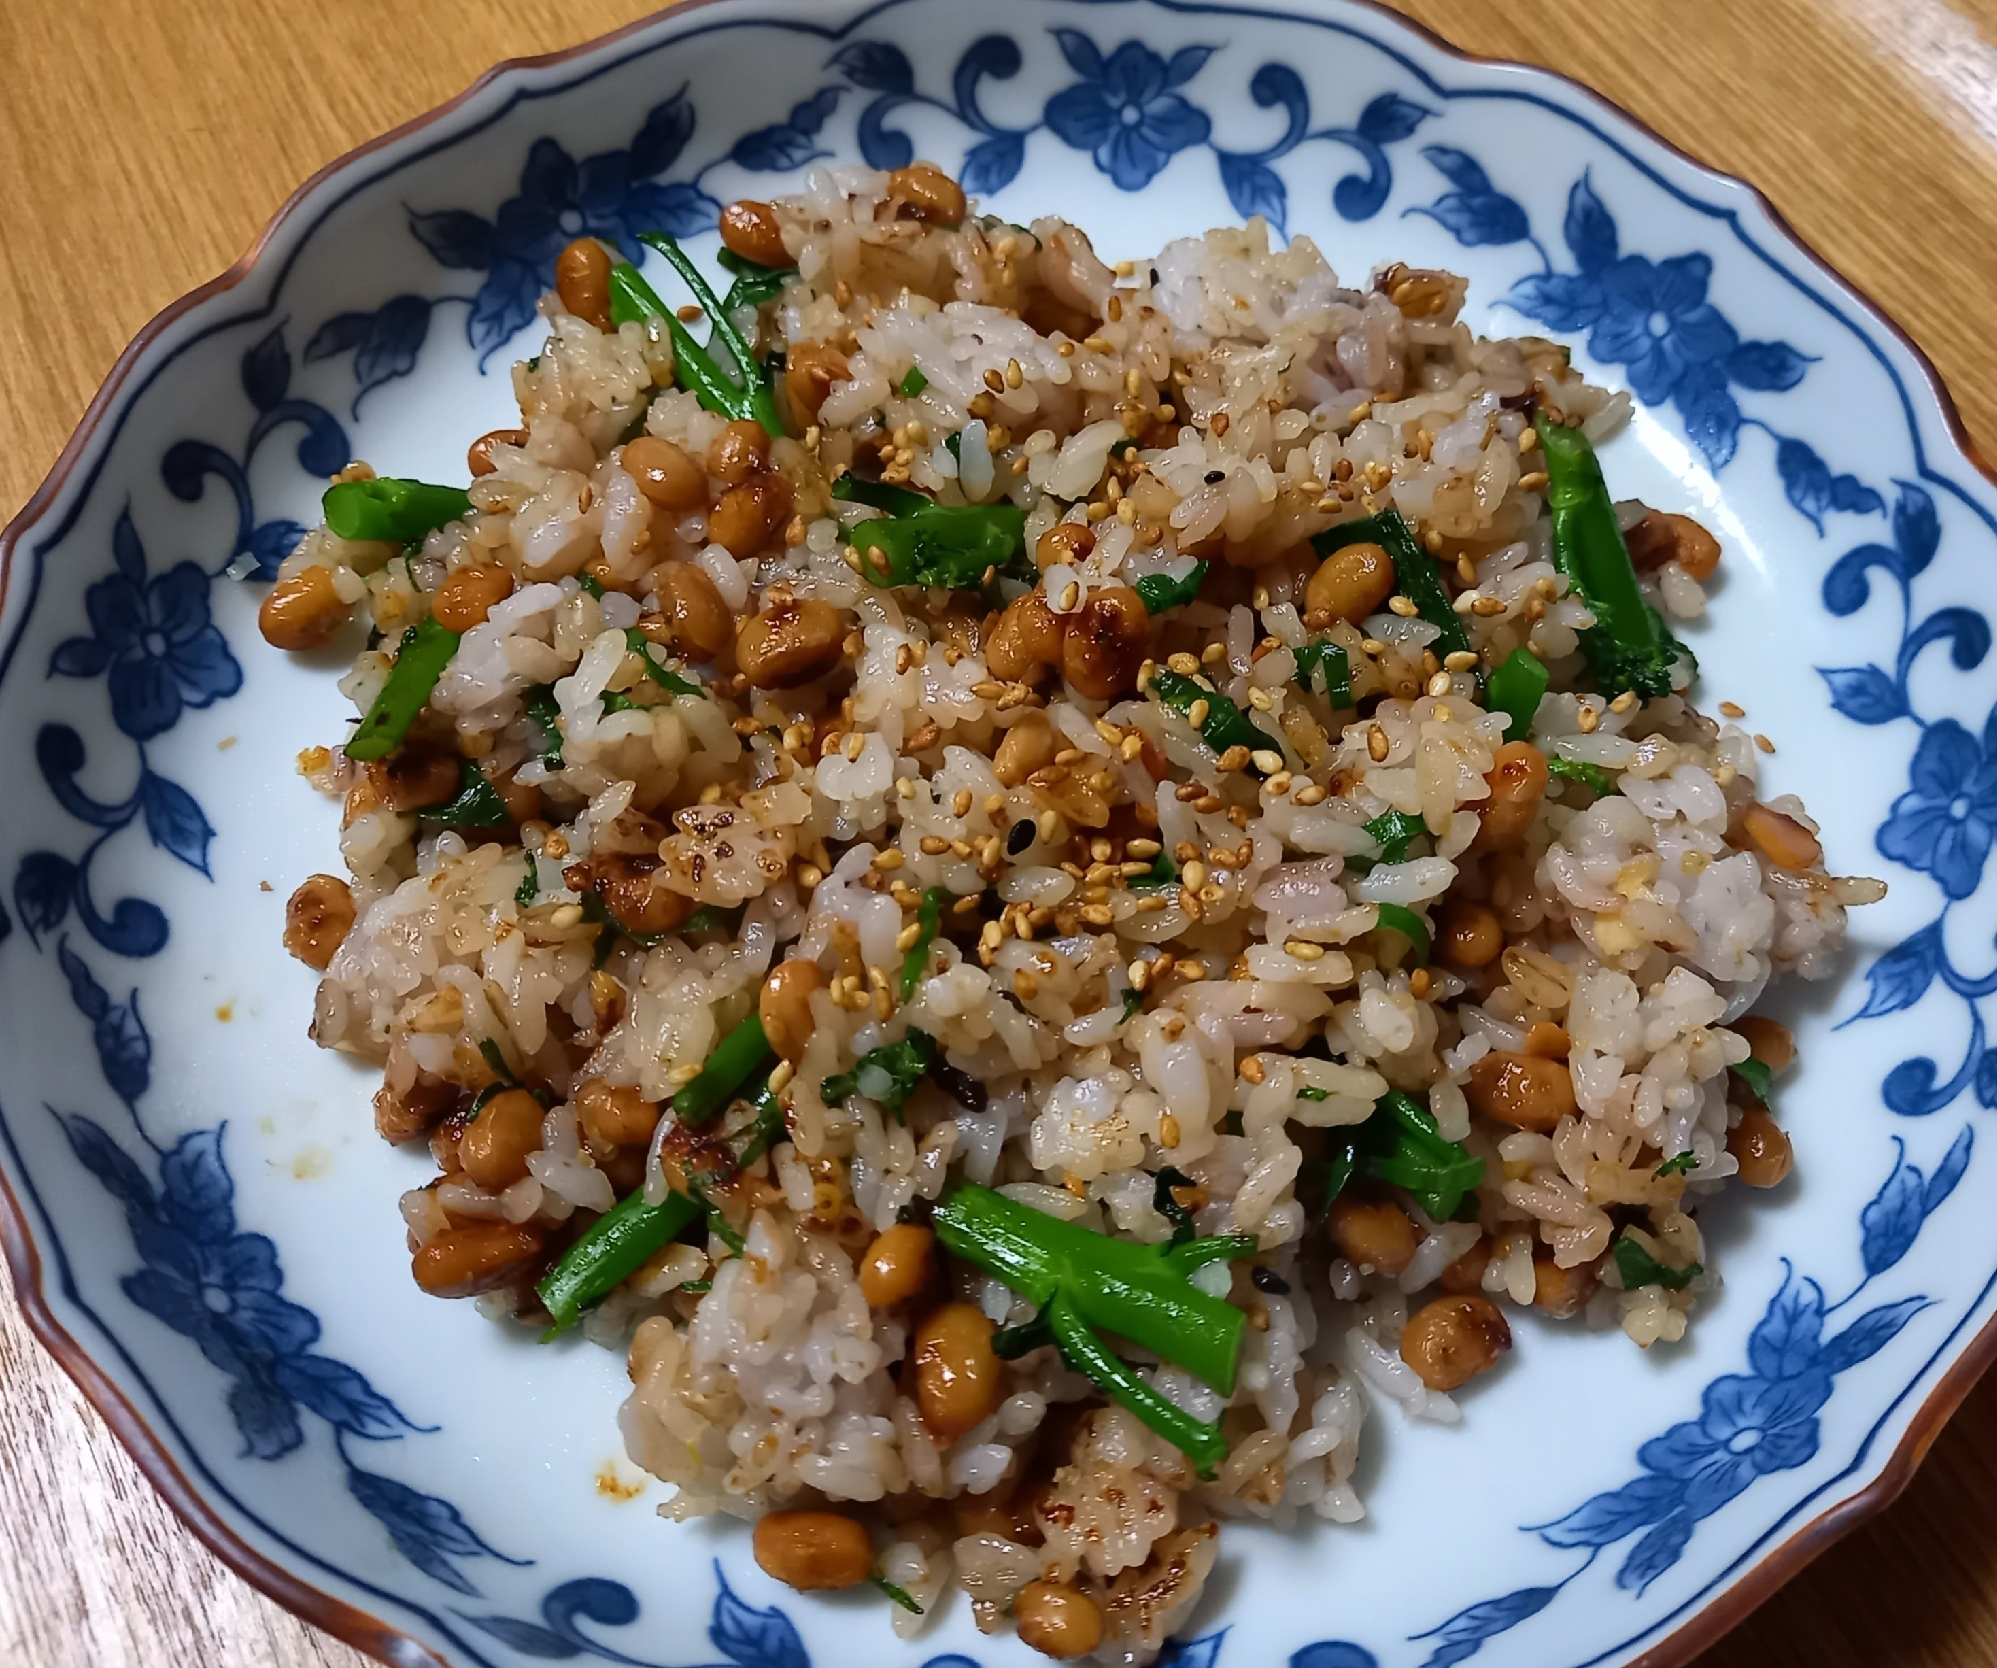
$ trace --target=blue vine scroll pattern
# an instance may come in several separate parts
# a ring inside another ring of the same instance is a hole
[[[306,1440],[301,1416],[311,1413],[331,1428],[349,1494],[386,1532],[395,1546],[418,1569],[462,1595],[477,1594],[459,1563],[479,1557],[524,1566],[489,1546],[450,1503],[359,1464],[349,1444],[386,1442],[437,1429],[415,1423],[353,1367],[315,1351],[322,1327],[313,1312],[285,1298],[278,1249],[268,1236],[238,1226],[234,1186],[223,1151],[227,1124],[189,1131],[168,1147],[148,1133],[139,1106],[151,1084],[152,1043],[135,991],[116,1003],[65,936],[55,946],[73,1003],[89,1022],[100,1070],[135,1136],[139,1152],[81,1113],[55,1113],[76,1159],[119,1203],[141,1267],[121,1278],[120,1289],[133,1304],[191,1342],[229,1381],[226,1403],[246,1457],[273,1463],[298,1450]]]
[[[1287,232],[1290,188],[1272,164],[1310,141],[1327,141],[1353,151],[1365,166],[1334,183],[1332,206],[1348,222],[1376,216],[1391,193],[1393,174],[1385,147],[1411,136],[1432,111],[1394,92],[1371,99],[1351,125],[1312,128],[1310,98],[1299,74],[1285,63],[1265,63],[1252,75],[1248,92],[1258,108],[1283,110],[1286,129],[1274,143],[1255,151],[1229,150],[1214,140],[1211,116],[1185,90],[1219,48],[1194,43],[1165,56],[1133,38],[1106,51],[1083,31],[1062,27],[1051,32],[1076,79],[1047,100],[1036,123],[1008,128],[989,117],[980,103],[980,83],[1016,77],[1024,61],[1018,42],[1007,34],[986,35],[966,49],[953,72],[949,99],[919,92],[913,66],[900,48],[883,41],[859,40],[839,48],[829,65],[874,97],[861,113],[856,136],[868,165],[887,170],[907,166],[915,156],[913,141],[888,119],[903,106],[928,106],[952,116],[979,136],[963,155],[958,176],[966,192],[987,197],[1007,187],[1023,168],[1030,136],[1044,128],[1067,146],[1089,154],[1098,170],[1124,192],[1142,191],[1182,150],[1211,149],[1231,203],[1243,219],[1260,213],[1280,232]]]
[[[28,852],[18,866],[12,892],[22,925],[36,941],[58,930],[72,913],[100,947],[134,959],[155,955],[166,945],[170,927],[163,910],[146,898],[124,897],[105,913],[94,896],[90,869],[109,841],[127,827],[142,825],[154,846],[210,879],[209,849],[215,830],[193,794],[152,767],[147,745],[172,730],[189,709],[204,709],[241,691],[243,671],[211,616],[210,587],[224,576],[270,578],[303,536],[303,527],[287,518],[258,519],[249,482],[250,465],[265,442],[288,426],[303,429],[295,450],[300,468],[322,479],[344,467],[351,455],[344,429],[322,406],[290,396],[291,360],[281,324],[246,349],[238,373],[254,414],[241,454],[188,438],[167,448],[160,473],[171,494],[186,503],[199,502],[209,478],[222,480],[236,505],[236,528],[226,559],[213,571],[188,559],[154,572],[129,507],[120,513],[111,535],[111,571],[85,588],[84,601],[90,631],[57,644],[48,666],[49,677],[105,682],[112,720],[137,755],[132,791],[119,801],[99,800],[79,785],[88,753],[79,730],[65,723],[46,723],[36,737],[36,764],[48,790],[69,815],[96,833],[76,856],[44,849]]]

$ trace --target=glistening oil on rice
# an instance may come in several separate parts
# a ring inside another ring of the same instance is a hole
[[[1831,876],[1802,805],[1759,795],[1756,738],[1693,707],[1694,661],[1672,628],[1702,613],[1721,547],[1690,519],[1611,499],[1594,458],[1630,414],[1542,338],[1479,339],[1461,321],[1462,279],[1392,266],[1346,289],[1305,237],[1275,250],[1259,220],[1111,268],[1061,219],[1020,227],[977,214],[948,176],[921,164],[896,174],[814,169],[799,196],[724,215],[735,289],[682,305],[593,242],[564,253],[539,355],[513,368],[521,426],[474,440],[464,492],[348,473],[264,606],[265,635],[292,649],[372,626],[341,687],[367,719],[346,746],[308,749],[300,768],[341,805],[346,878],[311,877],[292,901],[287,942],[320,971],[315,1039],[382,1064],[376,1127],[436,1161],[401,1203],[418,1283],[493,1316],[629,1351],[628,1453],[674,1489],[664,1515],[753,1519],[763,1567],[802,1588],[884,1582],[896,1631],[914,1635],[961,1586],[978,1621],[1056,1656],[1143,1664],[1191,1613],[1231,1518],[1359,1520],[1353,1473],[1368,1407],[1454,1422],[1459,1392],[1505,1359],[1522,1308],[1668,1346],[1713,1284],[1697,1210],[1726,1184],[1778,1185],[1792,1156],[1765,1100],[1794,1045],[1753,1007],[1776,975],[1823,976],[1876,881]]]

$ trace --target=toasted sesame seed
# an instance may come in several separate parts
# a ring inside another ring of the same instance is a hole
[[[1251,707],[1258,711],[1267,713],[1273,710],[1273,698],[1267,689],[1259,686],[1254,686],[1249,689],[1247,698]]]
[[[888,872],[901,868],[904,862],[903,854],[899,848],[891,847],[876,854],[871,863],[873,868],[882,872]]]
[[[1225,659],[1226,652],[1225,645],[1219,642],[1207,644],[1202,651],[1199,662],[1193,670],[1197,671],[1202,666],[1209,666],[1217,665]]]
[[[1250,758],[1256,769],[1267,775],[1272,775],[1282,767],[1283,759],[1280,753],[1272,749],[1258,749],[1251,753]]]
[[[1314,942],[1298,938],[1289,938],[1283,945],[1284,951],[1295,959],[1310,962],[1322,959],[1325,953],[1324,947]]]
[[[1453,686],[1451,675],[1445,671],[1437,671],[1429,680],[1426,686],[1426,693],[1432,698],[1440,698],[1451,693]]]
[[[1006,386],[1011,389],[1017,389],[1024,385],[1024,373],[1019,361],[1015,358],[1009,358],[1005,371],[1004,380]]]
[[[1507,605],[1499,598],[1479,595],[1474,599],[1471,611],[1477,618],[1491,618],[1504,614]]]
[[[1224,771],[1238,771],[1248,764],[1251,756],[1250,751],[1245,745],[1236,744],[1223,751],[1218,760],[1219,768]]]
[[[1599,711],[1591,705],[1584,703],[1579,708],[1577,719],[1578,728],[1582,734],[1591,734],[1598,728],[1600,721]]]
[[[1637,705],[1639,697],[1633,690],[1625,690],[1609,703],[1609,710],[1619,715],[1628,712]]]
[[[1323,803],[1328,797],[1328,791],[1325,787],[1312,783],[1307,783],[1305,787],[1296,790],[1293,796],[1293,802],[1299,806],[1308,807]]]
[[[1458,557],[1456,569],[1460,581],[1467,585],[1474,584],[1477,576],[1476,567],[1473,561],[1467,555]]]
[[[1006,380],[1002,372],[994,368],[988,368],[984,371],[982,379],[986,387],[995,393],[1003,392],[1006,385]]]
[[[1746,716],[1745,708],[1730,700],[1724,700],[1718,704],[1721,715],[1731,718],[1736,719]]]
[[[1527,453],[1537,448],[1539,440],[1536,430],[1531,427],[1527,427],[1523,430],[1518,439],[1518,449],[1522,454]]]
[[[1210,703],[1203,698],[1193,702],[1186,715],[1190,723],[1196,727],[1204,725],[1210,715]]]
[[[1384,762],[1388,756],[1390,749],[1389,739],[1383,727],[1376,723],[1369,725],[1367,736],[1367,745],[1369,757],[1375,762]]]
[[[1549,477],[1545,471],[1534,471],[1521,475],[1518,484],[1520,490],[1529,492],[1540,491],[1547,486]]]
[[[1402,618],[1412,618],[1417,616],[1419,612],[1418,606],[1413,600],[1402,594],[1395,594],[1389,598],[1388,605],[1391,612]]]
[[[950,849],[950,843],[947,839],[933,835],[924,835],[919,842],[919,849],[923,854],[932,856],[941,855]]]
[[[1772,754],[1776,752],[1776,745],[1767,735],[1756,733],[1753,739],[1757,748],[1765,754]]]
[[[1478,663],[1478,657],[1475,651],[1453,651],[1444,658],[1443,665],[1449,672],[1460,672],[1474,669]]]
[[[895,938],[895,949],[900,952],[905,952],[913,947],[921,936],[921,927],[919,922],[905,926]]]
[[[1293,779],[1288,771],[1278,771],[1270,777],[1265,785],[1272,797],[1279,798],[1284,797],[1290,790]]]
[[[1266,1070],[1259,1056],[1249,1055],[1242,1060],[1238,1068],[1238,1075],[1250,1084],[1259,1085],[1266,1081]]]

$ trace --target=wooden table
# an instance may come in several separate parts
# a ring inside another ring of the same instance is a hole
[[[315,8],[264,0],[164,7],[133,0],[0,0],[0,228],[0,513],[10,513],[37,485],[118,352],[153,312],[232,262],[295,184],[342,151],[454,94],[494,59],[567,46],[643,15],[645,0],[481,0],[350,0]],[[1548,64],[1599,89],[1691,153],[1760,184],[1811,243],[1882,304],[1938,362],[1974,435],[1997,456],[1997,0],[1508,0],[1409,0],[1402,8],[1469,51]],[[253,1592],[211,1558],[169,1514],[66,1377],[33,1344],[11,1303],[0,1303],[0,1663],[7,1668],[360,1668],[364,1660]],[[1971,1395],[1899,1505],[1829,1553],[1704,1659],[1704,1668],[1979,1668],[1997,1659],[1997,1380]]]

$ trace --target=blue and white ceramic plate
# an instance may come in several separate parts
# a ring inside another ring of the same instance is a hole
[[[1997,1343],[1996,1059],[1982,1006],[1997,990],[1997,885],[1985,881],[1997,820],[1997,664],[1981,592],[1997,558],[1997,490],[1976,471],[1932,371],[1873,309],[1797,244],[1753,190],[1694,165],[1579,88],[1537,70],[1472,62],[1362,4],[912,0],[717,0],[562,56],[500,70],[450,107],[335,164],[296,196],[246,261],[148,326],[1,547],[0,581],[0,1171],[8,1254],[28,1316],[200,1535],[258,1584],[386,1661],[501,1667],[554,1659],[799,1668],[857,1662],[975,1668],[1039,1661],[1013,1639],[983,1639],[960,1602],[919,1642],[894,1641],[879,1596],[805,1599],[761,1575],[740,1525],[670,1526],[617,1448],[622,1362],[589,1346],[541,1349],[413,1287],[394,1201],[415,1172],[372,1134],[363,1074],[306,1040],[313,977],[280,951],[283,899],[305,873],[335,867],[334,827],[292,765],[299,747],[339,733],[339,700],[325,671],[261,651],[252,619],[266,577],[312,518],[323,477],[359,454],[407,474],[453,478],[468,438],[511,419],[507,361],[531,349],[534,303],[569,237],[710,233],[720,201],[781,191],[816,159],[940,160],[998,213],[1073,217],[1112,259],[1251,213],[1316,240],[1348,276],[1392,258],[1470,273],[1472,322],[1557,335],[1638,408],[1607,460],[1617,491],[1694,513],[1724,540],[1723,578],[1697,642],[1709,705],[1731,698],[1781,744],[1767,774],[1821,817],[1832,870],[1888,876],[1844,976],[1797,1000],[1802,1066],[1783,1093],[1799,1175],[1772,1198],[1723,1200],[1703,1221],[1727,1280],[1683,1345],[1651,1351],[1528,1318],[1513,1363],[1473,1395],[1460,1428],[1410,1427],[1385,1408],[1368,1425],[1361,1526],[1233,1531],[1178,1668],[1553,1668],[1684,1661],[1848,1523],[1885,1503]]]

